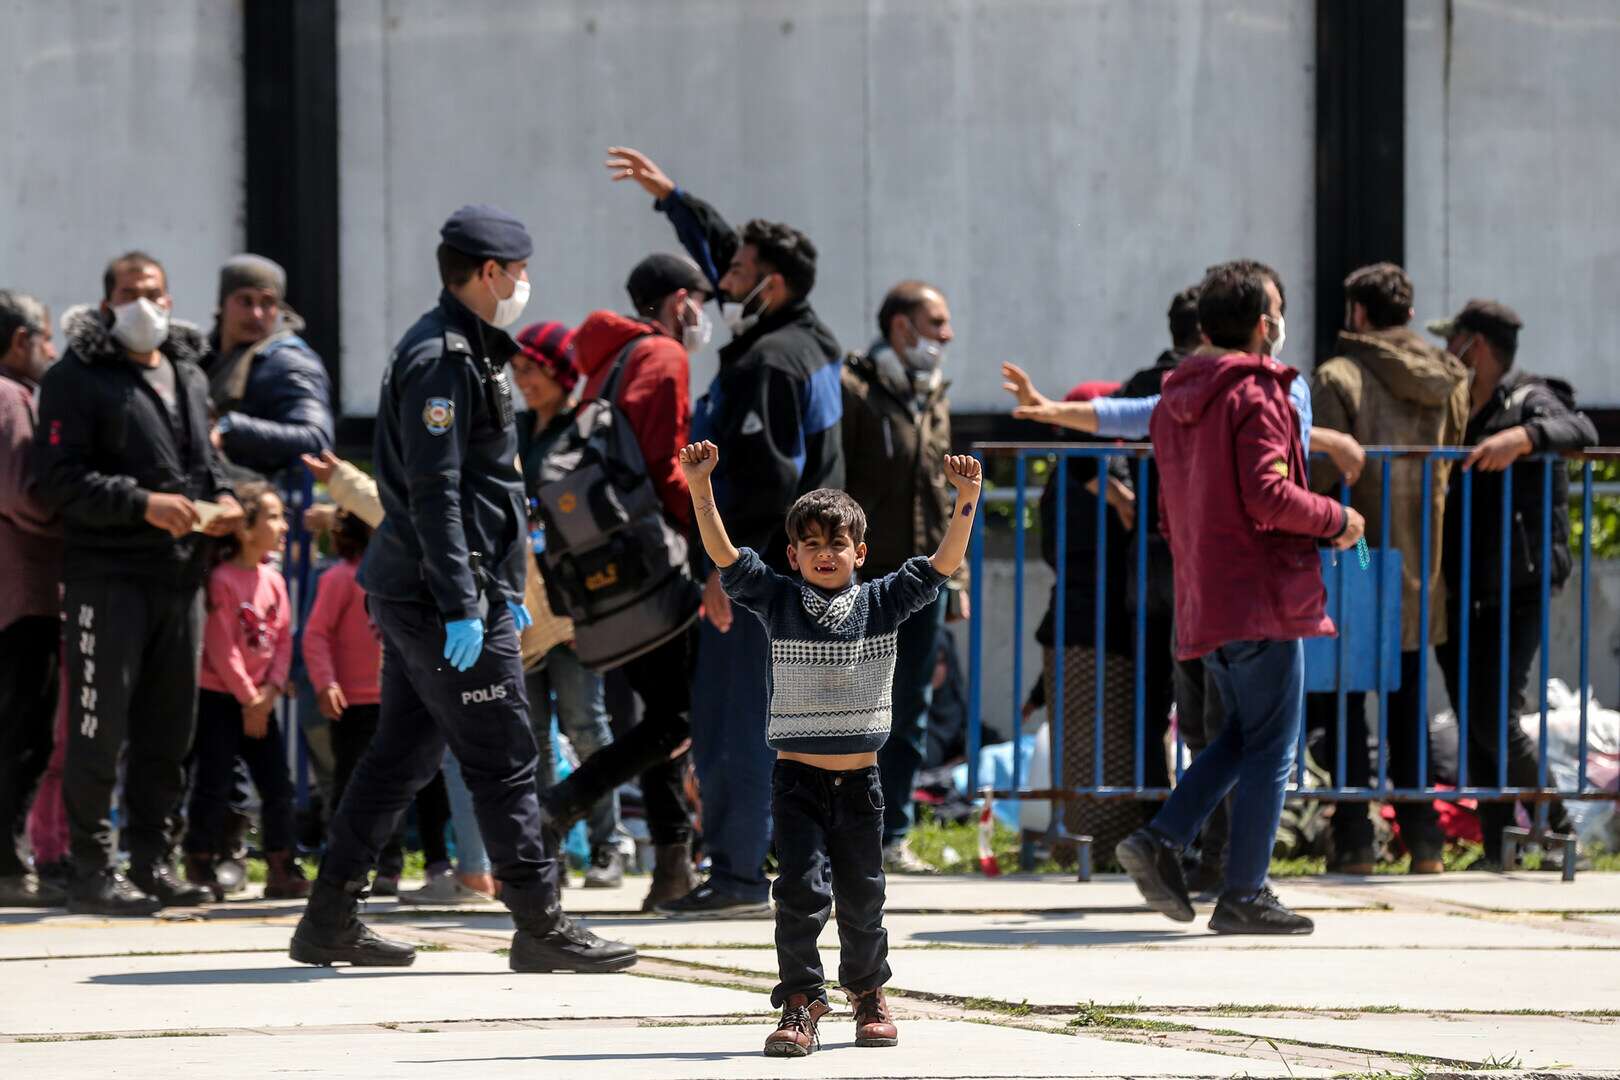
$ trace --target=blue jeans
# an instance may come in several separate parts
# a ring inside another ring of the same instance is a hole
[[[702,621],[693,684],[691,719],[694,763],[700,785],[704,845],[713,863],[710,880],[718,891],[752,902],[765,902],[770,890],[762,868],[771,841],[771,779],[775,755],[766,742],[769,708],[769,644],[764,625],[752,614],[737,607],[729,633],[722,634],[706,620]]]
[[[1149,827],[1179,847],[1188,846],[1217,805],[1232,791],[1225,888],[1226,894],[1248,898],[1265,884],[1288,779],[1295,760],[1303,716],[1303,647],[1301,641],[1234,641],[1203,657],[1205,670],[1221,698],[1227,719],[1219,735],[1196,758]]]
[[[487,874],[491,872],[491,863],[478,826],[474,801],[455,755],[447,750],[442,768],[449,804],[456,849],[456,870],[463,874]]]
[[[606,711],[602,677],[581,664],[575,651],[567,645],[558,645],[548,652],[542,668],[529,674],[528,683],[531,700],[531,718],[537,742],[542,746],[549,746],[551,705],[554,701],[559,730],[569,738],[581,764],[615,741]],[[619,790],[615,789],[594,802],[586,818],[588,839],[593,851],[612,841],[620,822]]]
[[[885,846],[905,841],[914,820],[913,794],[917,772],[926,754],[926,739],[933,693],[932,683],[940,628],[944,625],[948,594],[942,588],[936,600],[904,621],[899,627],[892,695],[892,730],[889,738],[879,752],[878,763],[886,808],[883,823],[883,842]]]

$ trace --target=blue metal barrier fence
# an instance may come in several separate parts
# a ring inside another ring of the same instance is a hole
[[[1501,552],[1498,648],[1496,775],[1483,785],[1468,774],[1471,617],[1449,628],[1458,639],[1458,760],[1455,786],[1437,787],[1431,781],[1427,703],[1431,600],[1427,572],[1420,602],[1417,698],[1425,712],[1416,747],[1418,786],[1389,787],[1389,687],[1377,687],[1376,767],[1369,787],[1346,786],[1346,693],[1346,634],[1334,639],[1337,746],[1330,787],[1305,787],[1303,751],[1287,797],[1328,801],[1515,800],[1536,806],[1541,821],[1547,801],[1615,800],[1616,792],[1595,789],[1588,783],[1593,461],[1620,459],[1620,450],[1602,449],[1567,455],[1544,453],[1523,460],[1540,465],[1539,608],[1515,613],[1511,604],[1513,532],[1527,526],[1514,512],[1512,489],[1516,467],[1488,475],[1501,486]],[[1137,522],[1141,523],[1157,494],[1149,490],[1150,445],[1047,443],[975,443],[972,452],[983,462],[1013,459],[1012,552],[1014,582],[1009,730],[1016,734],[1023,728],[1026,528],[1030,461],[1054,458],[1056,577],[1052,608],[1054,647],[1047,713],[1050,720],[1051,787],[1037,790],[1026,787],[1021,754],[1012,753],[1012,782],[1003,790],[980,789],[979,773],[983,727],[986,532],[990,506],[976,520],[970,552],[972,621],[969,627],[968,789],[996,799],[1084,800],[1163,800],[1171,789],[1145,785],[1144,755],[1161,751],[1146,745],[1146,697],[1149,528],[1137,527],[1131,540],[1135,599],[1132,633],[1134,783],[1129,786],[1104,784],[1105,663],[1096,662],[1091,776],[1064,776],[1064,648],[1068,575],[1070,462],[1077,458],[1104,475],[1112,462],[1126,465],[1135,484]],[[1548,783],[1548,700],[1554,470],[1573,463],[1583,524],[1579,545],[1579,738],[1576,783],[1561,788]],[[1534,786],[1509,786],[1508,751],[1509,716],[1509,617],[1539,617],[1537,777]],[[1380,552],[1390,552],[1390,468],[1398,459],[1421,459],[1423,506],[1431,505],[1437,461],[1461,462],[1471,448],[1366,447],[1366,470],[1379,470],[1382,496],[1380,536],[1366,538]],[[1461,548],[1459,612],[1471,612],[1474,471],[1454,467],[1450,483],[1460,484]],[[1094,530],[1096,581],[1106,582],[1108,574],[1108,484],[1095,482],[1095,514],[1083,526]],[[1331,567],[1329,614],[1337,625],[1346,594],[1344,574],[1357,572],[1352,552]],[[1101,657],[1108,628],[1105,589],[1095,589],[1092,640]],[[1376,653],[1382,666],[1390,623],[1383,588],[1377,588]],[[1432,512],[1423,512],[1418,564],[1428,568],[1434,543]],[[1184,745],[1178,723],[1171,767],[1179,780]],[[1399,652],[1400,621],[1394,618],[1395,646]],[[1341,484],[1340,500],[1349,503],[1349,486]],[[1575,859],[1569,858],[1564,873],[1572,877]],[[1307,728],[1301,723],[1301,750]]]

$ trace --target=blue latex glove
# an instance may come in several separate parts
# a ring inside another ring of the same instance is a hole
[[[533,619],[524,604],[509,600],[505,603],[513,617],[516,630],[520,633],[533,625]]]
[[[484,636],[484,627],[481,619],[474,618],[446,622],[446,641],[443,657],[459,671],[465,672],[474,665],[481,654]]]

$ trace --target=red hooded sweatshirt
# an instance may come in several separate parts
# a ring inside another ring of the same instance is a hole
[[[652,484],[671,520],[683,527],[690,523],[691,508],[688,488],[679,467],[678,452],[688,441],[691,415],[689,358],[683,345],[658,325],[603,310],[591,313],[575,332],[572,345],[576,364],[587,382],[581,401],[600,397],[615,360],[628,342],[645,334],[631,349],[617,387],[615,402],[634,432]]]
[[[1173,556],[1178,659],[1197,658],[1234,640],[1286,640],[1333,635],[1336,630],[1326,614],[1317,543],[1342,533],[1347,514],[1336,500],[1310,492],[1297,418],[1286,391],[1299,372],[1270,358],[1205,348],[1188,357],[1164,380],[1160,405],[1153,412],[1149,427],[1161,478],[1160,511]]]

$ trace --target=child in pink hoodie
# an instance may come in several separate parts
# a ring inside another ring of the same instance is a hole
[[[238,756],[245,762],[262,802],[260,826],[268,870],[265,898],[306,897],[311,886],[294,860],[293,785],[286,762],[281,726],[274,710],[287,685],[292,653],[291,609],[285,582],[264,560],[281,548],[288,528],[281,499],[269,485],[255,482],[243,485],[236,491],[246,517],[233,535],[220,541],[219,562],[210,573],[194,754],[195,768],[186,841],[188,880],[206,884],[225,841],[224,830]]]

